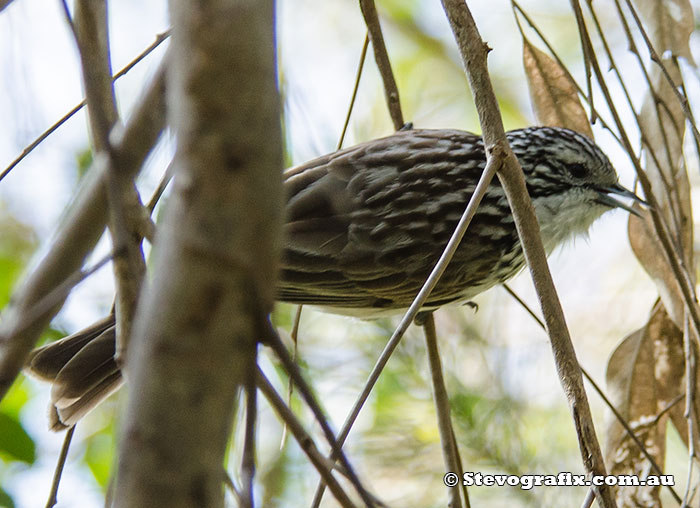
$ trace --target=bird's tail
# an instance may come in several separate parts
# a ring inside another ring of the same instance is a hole
[[[114,316],[109,316],[74,334],[35,350],[30,355],[27,366],[27,372],[41,379],[52,383],[49,427],[53,430],[58,431],[73,425],[88,412],[119,387],[122,382],[121,372],[115,360],[115,335]]]

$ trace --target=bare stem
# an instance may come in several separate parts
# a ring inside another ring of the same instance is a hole
[[[366,55],[369,43],[369,31],[365,37],[359,61],[354,85],[348,109],[337,147],[339,151],[342,147],[349,123],[356,99],[360,81],[364,67],[364,64],[366,59]]]
[[[72,439],[75,429],[75,425],[67,430],[55,470],[49,497],[46,504],[46,508],[51,508],[57,504],[58,500],[57,498],[58,490]]]
[[[107,200],[104,182],[106,168],[98,163],[85,178],[84,183],[65,217],[44,257],[15,293],[10,304],[4,309],[3,318],[0,322],[0,399],[4,397],[41,333],[61,306],[68,293],[67,288],[63,291],[63,297],[57,299],[51,307],[43,309],[41,315],[36,312],[37,304],[48,294],[60,287],[78,271],[104,231],[108,215]],[[126,125],[122,139],[113,149],[123,152],[122,167],[124,172],[133,175],[137,173],[146,157],[156,142],[165,124],[165,81],[164,63],[150,84]]]
[[[586,469],[592,475],[605,475],[605,465],[593,424],[581,373],[565,320],[548,267],[533,206],[527,193],[523,173],[506,140],[498,105],[488,73],[487,62],[488,48],[481,38],[469,9],[463,0],[441,0],[460,49],[480,119],[488,160],[496,149],[505,160],[499,170],[498,175],[512,209],[521,244],[531,273],[546,323],[560,380],[569,403],[578,437],[583,462]],[[615,500],[610,489],[606,487],[600,490],[598,498],[600,505],[606,508],[615,507]]]
[[[468,228],[489,185],[502,161],[498,153],[495,154],[488,160],[471,198],[441,256],[420,290],[393,333],[370,373],[361,393],[356,400],[343,425],[337,438],[339,445],[342,446],[383,370],[407,329],[414,320],[425,303],[447,267]],[[324,486],[320,485],[317,489],[314,507],[319,506]],[[334,454],[332,458],[337,458]]]
[[[434,317],[432,313],[428,313],[423,324],[433,389],[433,398],[435,403],[438,426],[446,470],[460,475],[460,470],[450,412],[450,406],[444,379],[438,347]],[[449,499],[448,506],[455,508],[461,508],[463,504],[460,495],[460,487],[458,483],[449,489]]]
[[[312,438],[305,430],[302,425],[291,410],[285,405],[283,400],[276,392],[271,384],[260,370],[257,371],[257,385],[270,404],[293,434],[299,445],[321,476],[325,485],[327,485],[338,502],[345,508],[352,508],[354,505],[332,474],[333,463],[328,461],[321,453],[315,445]]]
[[[400,103],[399,94],[384,41],[374,0],[360,0],[360,5],[368,30],[368,34],[373,47],[376,62],[384,84],[386,98],[389,112],[396,130],[398,130],[404,125],[404,121]]]

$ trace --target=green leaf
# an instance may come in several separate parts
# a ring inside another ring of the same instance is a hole
[[[24,262],[16,258],[12,258],[4,256],[0,256],[0,307],[4,307],[8,303],[12,289],[24,266]]]
[[[80,178],[82,178],[88,170],[92,164],[94,159],[94,156],[91,148],[88,147],[83,150],[77,153],[76,157],[76,161],[77,171]]]
[[[0,508],[15,508],[15,504],[13,499],[6,491],[1,488],[0,489]]]
[[[113,425],[110,424],[88,440],[85,452],[85,461],[98,484],[105,490],[109,482],[112,469],[115,450],[114,431]]]
[[[2,401],[2,413],[16,420],[18,420],[20,412],[24,406],[30,399],[33,395],[32,389],[30,384],[24,375],[20,374],[13,384],[5,397]]]
[[[36,459],[36,446],[33,440],[20,424],[19,420],[5,413],[0,412],[0,457],[6,458],[16,461],[21,461],[32,465]]]

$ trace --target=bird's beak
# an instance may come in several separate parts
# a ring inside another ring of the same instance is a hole
[[[608,187],[602,187],[597,189],[599,193],[597,200],[598,203],[615,208],[618,207],[623,209],[639,217],[641,217],[640,213],[629,205],[628,205],[612,196],[619,196],[630,199],[648,208],[648,203],[639,197],[633,192],[627,189],[618,183],[617,183]]]

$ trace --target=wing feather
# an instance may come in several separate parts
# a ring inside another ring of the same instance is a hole
[[[321,157],[285,172],[287,203],[286,239],[278,295],[281,301],[336,307],[406,307],[413,298],[441,253],[473,189],[478,173],[467,171],[483,167],[484,156],[478,136],[458,131],[432,130],[414,130],[402,132]],[[448,225],[441,216],[437,221],[434,214],[450,211]],[[442,199],[440,204],[430,202],[429,196]],[[456,166],[461,166],[467,173],[454,171]],[[452,183],[454,187],[441,188]]]

